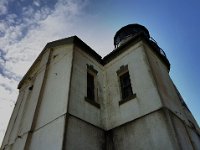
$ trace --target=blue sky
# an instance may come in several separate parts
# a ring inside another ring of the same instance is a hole
[[[8,121],[16,100],[18,92],[17,88],[17,84],[41,51],[47,42],[74,35],[78,36],[85,42],[101,55],[104,56],[114,49],[113,42],[114,33],[123,26],[132,23],[138,23],[144,25],[149,31],[151,36],[157,41],[159,45],[165,52],[171,64],[171,69],[170,74],[172,79],[178,88],[185,101],[199,124],[200,122],[200,113],[199,109],[200,103],[199,99],[200,91],[200,52],[199,48],[200,38],[199,39],[200,31],[200,2],[197,0],[188,1],[176,0],[170,0],[166,1],[162,0],[153,1],[145,0],[126,0],[122,1],[114,0],[50,0],[1,0],[0,3],[0,144],[3,137]]]

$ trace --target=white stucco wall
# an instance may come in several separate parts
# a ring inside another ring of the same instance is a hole
[[[17,115],[20,109],[21,104],[23,100],[24,94],[25,93],[24,90],[21,90],[19,93],[18,98],[15,105],[14,109],[9,122],[6,133],[4,139],[2,143],[2,147],[3,146],[7,144],[12,142],[9,142],[11,133],[13,130],[16,118],[17,118]]]
[[[187,129],[191,138],[191,139],[193,146],[193,147],[195,150],[199,150],[200,148],[200,136],[198,135],[197,134],[195,130],[190,128],[186,126]]]
[[[52,122],[48,124],[42,128],[39,129],[34,132],[33,135],[32,140],[30,146],[30,150],[62,150],[62,143],[63,139],[64,125],[65,118],[63,115]]]
[[[181,120],[177,117],[173,115],[170,116],[172,116],[172,120],[174,125],[175,133],[176,131],[177,138],[179,142],[179,147],[180,145],[181,150],[193,150],[192,144],[190,140],[190,138],[188,134],[185,126]]]
[[[36,107],[38,100],[41,89],[42,84],[44,79],[45,69],[45,65],[47,62],[48,57],[49,55],[49,51],[47,51],[43,56],[43,58],[41,59],[39,67],[34,69],[37,69],[36,73],[32,75],[32,81],[30,81],[33,87],[33,89],[28,92],[30,92],[29,95],[26,100],[27,102],[25,110],[23,115],[23,119],[21,124],[20,135],[22,135],[28,132],[31,128],[32,123],[35,112]],[[28,86],[27,88],[29,88]]]
[[[113,138],[115,150],[127,150],[131,149],[142,150],[177,150],[179,147],[173,143],[173,139],[170,135],[170,131],[168,127],[169,125],[165,118],[165,116],[163,112],[162,111],[158,111],[153,113],[134,121],[116,128],[117,129],[113,129]]]
[[[44,90],[41,103],[38,117],[37,121],[36,128],[37,129],[43,126],[49,122],[66,113],[67,109],[68,99],[69,85],[70,81],[71,69],[72,62],[73,46],[71,45],[65,45],[67,46],[62,46],[54,48],[51,56],[51,60],[49,65],[48,68],[48,73]]]
[[[71,71],[72,61],[73,45],[68,45],[57,47],[53,50],[52,55],[50,59],[50,63],[47,68],[47,81],[44,90],[42,94],[42,103],[41,103],[38,115],[37,120],[36,128],[37,134],[33,133],[33,138],[32,142],[37,145],[37,140],[35,141],[35,137],[46,137],[48,141],[48,128],[47,131],[42,128],[44,126],[46,127],[47,124],[54,124],[59,117],[63,117],[67,110],[67,104]],[[9,127],[6,136],[9,138],[5,138],[4,145],[9,144],[8,148],[17,149],[23,149],[26,141],[27,135],[31,127],[33,120],[37,103],[38,103],[39,94],[41,94],[41,87],[44,81],[44,77],[46,66],[49,56],[50,48],[39,58],[37,63],[33,66],[28,75],[27,79],[25,79],[22,85],[19,90],[20,92],[18,100],[16,104],[15,110],[11,119]],[[60,128],[62,135],[63,136],[59,135],[60,139],[64,138],[63,137],[64,124],[63,122]],[[58,141],[62,143],[62,139]],[[33,87],[31,90],[28,88]],[[53,128],[56,130],[56,127]]]
[[[95,60],[82,51],[77,47],[75,47],[74,54],[73,68],[72,75],[70,91],[69,112],[71,114],[88,122],[99,127],[100,127],[104,126],[101,120],[101,112],[102,108],[98,108],[85,101],[85,97],[87,96],[87,64],[89,65],[93,65],[94,69],[98,71],[96,78],[97,84],[95,90],[98,90],[98,95],[96,100],[101,106],[101,104],[104,100],[103,99],[103,82],[104,84],[103,75],[103,69],[101,65]]]
[[[65,141],[66,143],[66,150],[100,150],[104,149],[105,142],[105,138],[104,131],[101,129],[90,124],[86,122],[76,118],[72,116],[69,116],[67,130],[67,141]]]
[[[143,43],[140,42],[130,47],[126,51],[105,65],[106,77],[106,97],[105,102],[106,100],[107,118],[106,117],[107,124],[107,130],[120,125],[127,122],[135,119],[153,111],[161,107],[161,103],[159,95],[155,86],[155,84],[152,78],[151,70],[147,61],[146,56],[142,47]],[[133,93],[136,93],[136,98],[133,99],[119,106],[119,102],[121,99],[120,92],[120,86],[119,79],[117,75],[116,71],[119,70],[121,65],[128,65],[128,67]]]
[[[10,147],[12,147],[11,150],[23,150],[24,148],[27,137],[27,134],[23,135],[21,138],[17,138],[15,142],[16,143],[12,143],[14,144]]]
[[[189,126],[191,125],[190,122],[191,122],[194,124],[198,131],[200,131],[198,125],[196,121],[189,110],[185,109],[187,108],[181,104],[179,95],[178,94],[175,87],[174,86],[173,82],[170,77],[169,74],[168,70],[166,66],[156,54],[146,45],[145,47],[147,55],[148,55],[149,61],[150,64],[154,75],[154,79],[158,88],[158,91],[161,97],[162,103],[163,103],[163,107],[167,107],[169,109],[175,114]]]

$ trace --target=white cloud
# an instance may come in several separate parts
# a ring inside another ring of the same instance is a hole
[[[7,9],[8,1],[6,0],[1,0],[0,3],[0,15],[3,15],[7,13]]]
[[[33,4],[38,7],[40,6],[40,2],[35,0],[33,2]]]

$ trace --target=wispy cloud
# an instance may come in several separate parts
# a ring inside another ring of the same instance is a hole
[[[8,1],[6,0],[1,0],[0,3],[0,15],[6,14],[7,13],[7,9]]]
[[[40,2],[38,0],[34,0],[33,3],[35,6],[39,7],[40,6]]]

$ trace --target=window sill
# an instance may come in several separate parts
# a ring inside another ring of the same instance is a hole
[[[130,96],[125,99],[119,101],[119,105],[123,104],[135,98],[136,98],[136,93],[134,93],[134,94]]]
[[[92,105],[100,109],[100,104],[99,104],[93,100],[89,99],[86,97],[85,96],[85,101],[86,101]]]

